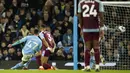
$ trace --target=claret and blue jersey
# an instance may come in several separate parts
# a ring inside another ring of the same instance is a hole
[[[82,25],[83,29],[83,32],[99,32],[99,27],[100,23],[99,22],[100,20],[98,16],[99,14],[97,13],[102,12],[104,12],[104,8],[102,3],[98,0],[81,0],[78,5],[78,13],[81,13],[82,14],[82,18],[83,26]]]

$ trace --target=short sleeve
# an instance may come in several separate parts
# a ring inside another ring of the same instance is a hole
[[[99,2],[99,12],[104,12],[104,6],[102,2],[100,0]]]
[[[81,13],[81,0],[78,5],[78,13]]]
[[[39,36],[42,40],[44,38],[44,34],[41,32],[40,31]]]

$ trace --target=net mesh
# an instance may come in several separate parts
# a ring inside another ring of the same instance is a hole
[[[104,39],[102,39],[101,44],[101,52],[106,61],[106,64],[104,65],[102,65],[101,69],[130,69],[130,36],[129,38],[130,34],[130,7],[129,5],[117,4],[106,4],[108,5],[104,5],[105,10],[104,17],[104,21],[105,21],[104,23],[108,29],[105,33]],[[125,32],[121,32],[118,27],[121,26],[122,26],[126,28],[126,31]]]

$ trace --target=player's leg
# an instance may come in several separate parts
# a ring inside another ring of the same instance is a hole
[[[84,59],[85,63],[85,68],[82,70],[89,71],[90,71],[90,65],[89,67],[90,61],[90,56],[91,44],[92,43],[91,40],[91,33],[83,33],[84,41],[85,42],[84,47],[85,45],[84,49],[85,55]]]
[[[43,52],[42,50],[41,59],[41,66],[39,68],[40,70],[45,69],[51,69],[52,67],[49,63],[48,65],[48,60],[50,55],[50,51],[48,50],[44,50]]]
[[[23,66],[23,63],[21,61],[20,63],[18,63],[14,66],[10,68],[13,70]]]
[[[46,62],[48,62],[48,58],[50,57],[42,56],[41,59],[42,65],[44,68],[45,69],[50,69],[51,67],[51,65]]]
[[[36,58],[36,62],[40,68],[41,65],[42,67],[41,62],[41,52],[42,51],[38,52],[35,54]]]
[[[85,70],[88,70],[89,72],[90,68],[90,49],[91,47],[90,46],[91,42],[86,42],[85,53],[85,58],[84,56],[85,64]]]
[[[45,69],[50,70],[56,70],[56,68],[48,63],[48,60],[51,53],[48,49],[47,51],[46,49],[45,54],[42,54],[41,61],[42,61],[42,65]]]
[[[25,70],[27,70],[30,63],[33,56],[34,55],[28,55],[22,58],[23,68]]]
[[[23,65],[23,69],[26,70],[28,70],[28,67],[31,61],[31,57],[30,60]]]
[[[14,69],[16,69],[23,66],[24,65],[24,61],[21,62],[16,64],[15,66],[11,67],[12,71]],[[23,55],[22,60],[25,58],[25,55]]]
[[[11,69],[16,69],[22,67],[24,67],[24,64],[28,62],[33,56],[34,55],[23,55],[22,60],[23,61],[19,63],[12,67]]]
[[[99,38],[99,33],[98,32],[96,33],[97,32],[93,33],[93,43],[94,53],[96,64],[95,68],[97,72],[98,70],[99,72],[99,68],[100,56],[100,51]]]
[[[91,70],[95,65],[95,62],[94,51],[95,50],[91,49],[90,54],[90,66]]]
[[[41,67],[41,55],[37,56],[36,57],[36,61],[39,67],[40,65]]]
[[[41,50],[41,51],[36,53],[36,61],[39,66],[39,70],[44,70],[44,68],[42,64],[42,60],[41,59],[43,53],[44,55],[45,51],[46,50]]]
[[[106,61],[105,63],[105,59],[100,53],[100,60],[105,66]]]
[[[90,69],[92,69],[94,67],[95,63],[95,59],[93,55],[91,55],[90,60]]]
[[[104,30],[100,31],[99,35],[100,33],[99,42],[104,38],[104,31],[102,31]],[[102,54],[100,54],[100,60],[104,65],[106,63],[104,57],[103,58]]]

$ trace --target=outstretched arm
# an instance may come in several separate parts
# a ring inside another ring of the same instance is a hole
[[[26,41],[27,39],[27,37],[25,37],[21,39],[12,44],[9,44],[8,47],[11,47],[19,44]]]
[[[100,2],[99,1],[100,6],[99,4],[99,15],[100,23],[100,27],[103,27],[104,25],[104,19],[103,15],[104,11],[104,7],[102,3]]]
[[[39,37],[42,39],[42,43],[46,46],[44,47],[49,47],[49,45],[46,40],[43,33],[41,33],[43,32],[39,33]]]
[[[101,40],[104,36],[104,29],[105,31],[104,22],[104,16],[103,15],[104,11],[104,7],[102,3],[100,1],[99,4],[100,2],[99,10],[99,14],[100,26],[100,38]]]
[[[78,15],[77,15],[79,19],[79,24],[80,28],[82,28],[82,24],[83,26],[82,21],[82,13],[81,4],[80,3],[82,2],[79,2],[78,7]]]

